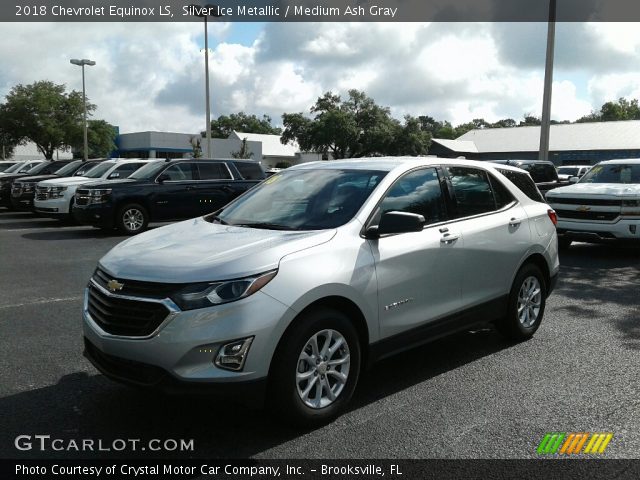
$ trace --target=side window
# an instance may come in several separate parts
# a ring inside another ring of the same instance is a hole
[[[126,178],[143,165],[144,164],[138,163],[128,163],[120,166],[115,169],[109,176],[111,178]],[[117,176],[114,176],[114,172],[118,174]]]
[[[203,163],[198,163],[199,177],[202,180],[216,180],[231,179],[231,177],[227,167],[223,163],[217,162],[201,162]]]
[[[446,220],[446,214],[445,205],[439,178],[435,168],[428,168],[410,172],[395,182],[380,204],[380,214],[391,211],[398,211],[419,214],[425,218],[426,224],[431,224]]]
[[[501,209],[513,202],[515,200],[513,196],[505,186],[497,179],[493,175],[489,174],[490,183],[493,191],[497,209]]]
[[[249,180],[260,180],[265,178],[265,175],[262,169],[258,163],[242,162],[234,162],[235,166],[244,179]]]
[[[456,218],[466,217],[489,212],[496,210],[496,206],[491,188],[486,172],[482,170],[468,167],[447,167],[449,173],[455,199],[456,211]]]
[[[192,165],[189,163],[180,163],[170,166],[161,174],[169,176],[169,181],[176,181],[193,180],[193,176]]]
[[[544,203],[544,198],[529,175],[527,174],[509,170],[497,169],[503,175],[524,193],[529,198],[534,201]]]

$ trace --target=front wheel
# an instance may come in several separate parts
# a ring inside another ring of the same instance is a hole
[[[356,386],[360,370],[361,351],[357,332],[350,320],[341,312],[331,309],[319,309],[304,315],[283,338],[275,357],[270,380],[268,399],[271,408],[285,419],[299,426],[317,426],[329,422],[341,413],[351,398]]]
[[[512,286],[509,297],[507,315],[498,321],[496,325],[499,331],[508,338],[517,341],[522,341],[530,338],[539,327],[543,317],[546,303],[546,285],[541,269],[534,264],[530,263],[523,266],[517,274]]]
[[[117,222],[118,228],[125,233],[129,235],[135,235],[145,230],[148,223],[148,214],[143,206],[136,204],[127,204],[118,211]]]

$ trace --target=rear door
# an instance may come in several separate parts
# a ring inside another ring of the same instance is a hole
[[[197,210],[197,215],[203,215],[221,208],[238,195],[233,177],[226,163],[220,162],[201,161],[197,163],[199,175],[199,181],[195,183],[194,199]]]
[[[498,179],[483,169],[464,166],[450,166],[445,168],[452,197],[454,216],[458,219],[455,223],[464,240],[462,287],[462,307],[467,308],[475,306],[500,298],[509,292],[512,279],[518,266],[529,247],[531,240],[531,232],[528,218],[525,211],[508,190]]]

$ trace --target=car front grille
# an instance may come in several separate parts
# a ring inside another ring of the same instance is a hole
[[[77,189],[76,192],[74,201],[76,205],[83,206],[85,206],[89,204],[89,190],[87,189]]]
[[[573,219],[584,220],[607,221],[612,221],[618,218],[621,212],[599,211],[582,211],[558,209],[555,209],[556,213],[560,219]]]
[[[582,205],[589,206],[615,206],[622,207],[622,200],[614,199],[605,199],[583,198],[569,198],[550,196],[548,199],[549,203],[556,204]]]
[[[43,201],[49,199],[50,195],[49,190],[47,187],[41,187],[37,186],[36,189],[35,199],[41,201]]]
[[[116,280],[124,286],[116,292],[119,295],[160,299],[168,298],[173,293],[185,286],[182,284],[173,284],[152,282],[148,282],[115,278],[100,268],[97,268],[92,278],[94,282],[101,286],[105,289],[109,289],[108,284],[111,280]]]
[[[150,301],[127,299],[108,295],[90,283],[88,287],[88,303],[87,308],[90,316],[101,329],[110,334],[123,336],[142,337],[150,335],[158,328],[170,313],[167,307],[161,303]]]

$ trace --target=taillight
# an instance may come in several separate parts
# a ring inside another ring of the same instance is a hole
[[[549,208],[547,212],[550,219],[554,225],[555,226],[557,225],[557,221],[558,221],[557,215],[555,211]]]

